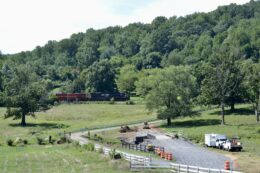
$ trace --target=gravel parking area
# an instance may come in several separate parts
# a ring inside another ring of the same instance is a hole
[[[172,139],[169,137],[165,135],[158,132],[148,132],[156,137],[156,139],[149,139],[148,142],[153,144],[157,146],[160,146],[165,147],[166,152],[170,152],[173,153],[173,157],[176,159],[176,163],[188,165],[192,166],[196,166],[210,168],[223,169],[225,161],[230,161],[231,163],[231,159],[221,154],[211,151],[206,148],[201,147],[184,140],[180,139]]]

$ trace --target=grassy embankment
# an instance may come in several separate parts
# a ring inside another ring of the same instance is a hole
[[[233,113],[227,111],[226,120],[226,125],[220,125],[220,109],[214,109],[201,112],[201,116],[181,118],[174,120],[171,127],[167,127],[165,124],[161,125],[162,129],[168,132],[179,132],[183,134],[183,136],[189,139],[198,144],[203,145],[205,133],[216,133],[225,134],[230,137],[235,136],[239,136],[243,144],[243,151],[236,153],[231,153],[215,149],[213,150],[230,156],[236,160],[236,161],[245,172],[255,172],[260,171],[259,164],[260,166],[260,124],[257,124],[255,118],[254,113],[250,105],[237,105],[237,111]]]
[[[67,145],[51,146],[37,146],[15,147],[0,147],[1,154],[0,157],[0,172],[5,173],[20,173],[24,172],[51,173],[79,173],[83,172],[100,173],[125,173],[129,172],[129,163],[124,161],[120,161],[110,160],[109,158],[95,152],[89,152],[82,149],[76,148],[71,145],[65,144]]]

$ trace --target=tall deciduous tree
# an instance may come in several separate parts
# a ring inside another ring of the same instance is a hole
[[[246,76],[244,82],[245,87],[247,90],[247,95],[250,101],[253,105],[255,113],[256,118],[256,122],[259,122],[260,104],[260,63],[256,63],[248,62],[250,63],[245,63],[244,70],[245,68]]]
[[[236,57],[231,53],[230,54],[230,49],[228,47],[218,49],[214,55],[212,60],[205,69],[208,70],[204,73],[206,74],[205,78],[202,83],[201,90],[201,95],[200,97],[201,101],[207,104],[219,104],[221,107],[221,124],[225,124],[225,111],[226,101],[231,95],[238,87],[240,83],[242,76],[239,69],[239,61],[236,61]]]
[[[23,66],[14,69],[14,74],[10,81],[5,85],[5,89],[4,96],[5,104],[7,107],[7,111],[5,115],[5,118],[14,117],[14,119],[21,119],[21,126],[26,126],[26,116],[29,115],[34,116],[34,113],[42,108],[46,108],[46,93],[45,86],[41,83],[36,82],[37,79],[35,74],[30,72],[30,71]]]
[[[170,125],[171,123],[171,119],[183,116],[191,115],[191,110],[192,102],[191,100],[195,90],[195,77],[191,75],[189,68],[184,66],[171,66],[161,70],[153,77],[153,87],[148,93],[146,97],[147,103],[147,108],[151,110],[156,109],[158,114],[158,118],[163,119],[167,119],[167,124]]]

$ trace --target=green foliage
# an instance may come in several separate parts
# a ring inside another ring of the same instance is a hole
[[[108,60],[106,59],[104,59],[97,62],[96,62],[87,69],[85,70],[81,73],[81,77],[85,82],[85,86],[87,91],[94,92],[111,92],[115,90],[115,75]]]
[[[154,76],[149,76],[153,78],[151,89],[146,96],[147,106],[150,110],[156,109],[158,113],[158,118],[167,119],[169,124],[170,119],[179,117],[184,116],[191,115],[192,98],[195,93],[195,78],[190,73],[190,68],[183,66],[171,66],[160,71]]]
[[[93,143],[88,143],[89,144],[85,144],[83,147],[88,151],[95,151],[95,147]]]
[[[254,111],[255,111],[256,121],[259,122],[260,106],[260,63],[254,63],[251,61],[247,62],[246,61],[243,65],[243,71],[244,71],[246,75],[244,82],[243,80],[243,85],[245,89],[246,87],[246,93],[247,97],[249,100],[253,105]]]
[[[45,145],[45,142],[43,138],[41,137],[36,137],[37,143],[39,145]]]
[[[138,77],[138,73],[137,71],[133,65],[126,65],[120,69],[120,73],[118,79],[116,81],[117,86],[119,91],[121,92],[128,93],[133,92],[135,89],[135,82],[137,81]]]
[[[222,113],[222,124],[226,123],[224,122],[224,108],[226,103],[228,99],[235,97],[243,79],[243,76],[240,70],[240,61],[236,61],[237,57],[234,50],[225,44],[223,47],[219,48],[217,53],[213,57],[206,67],[204,73],[206,74],[204,79],[202,82],[201,90],[200,101],[206,105],[213,104],[217,104],[221,105]]]
[[[7,139],[6,143],[7,143],[8,146],[13,146],[13,142],[15,142],[11,139]]]
[[[25,116],[28,115],[34,116],[34,112],[35,112],[43,108],[45,109],[49,106],[46,97],[46,87],[45,83],[41,82],[37,82],[37,75],[29,70],[32,70],[26,66],[21,65],[13,69],[12,76],[12,80],[10,80],[5,82],[4,91],[2,95],[6,106],[7,106],[7,110],[4,118],[14,117],[14,119],[21,119],[21,125],[26,126]],[[5,77],[7,78],[9,77],[7,73]]]

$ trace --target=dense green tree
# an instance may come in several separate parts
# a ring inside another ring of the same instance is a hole
[[[117,86],[119,91],[124,93],[128,93],[135,91],[135,82],[137,81],[138,77],[138,73],[136,69],[133,65],[126,65],[120,69],[120,73],[117,80],[116,81]]]
[[[249,101],[253,104],[254,112],[255,110],[256,121],[259,122],[260,106],[260,63],[252,63],[252,61],[244,64],[244,70],[246,74],[246,76],[243,84],[244,84]]]
[[[213,57],[212,61],[208,64],[207,69],[205,78],[202,83],[200,99],[201,99],[202,103],[207,104],[219,104],[221,107],[221,124],[225,124],[225,114],[224,112],[227,98],[230,97],[231,93],[235,91],[239,86],[242,76],[239,69],[239,62],[234,60],[236,57],[230,52],[230,48],[228,48],[226,44],[225,46],[219,49],[218,50]]]
[[[114,71],[111,67],[111,65],[107,59],[103,59],[97,62],[96,62],[87,69],[82,71],[81,75],[81,79],[85,81],[85,87],[87,91],[92,92],[111,92],[115,91],[116,88],[115,83],[115,75]]]
[[[195,91],[195,77],[190,74],[190,68],[183,66],[171,66],[161,70],[154,76],[152,84],[153,84],[152,89],[148,93],[146,97],[147,105],[148,109],[152,110],[156,109],[158,114],[158,118],[163,119],[167,119],[167,124],[170,125],[171,123],[171,119],[179,117],[191,115],[192,97]]]
[[[29,115],[34,116],[34,113],[42,108],[46,108],[46,101],[45,103],[46,91],[45,86],[41,83],[36,82],[37,78],[36,74],[31,73],[25,66],[20,66],[14,69],[14,74],[9,82],[6,84],[4,93],[3,94],[5,102],[5,104],[7,107],[7,111],[5,115],[5,118],[14,117],[14,119],[21,119],[21,126],[26,126],[26,116]]]

